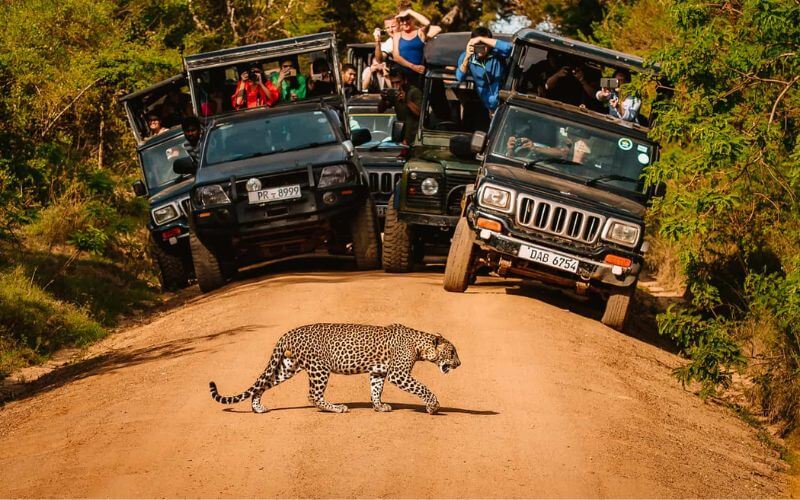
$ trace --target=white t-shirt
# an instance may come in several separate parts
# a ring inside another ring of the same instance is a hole
[[[388,38],[387,40],[381,43],[381,51],[390,55],[393,53],[393,38]]]

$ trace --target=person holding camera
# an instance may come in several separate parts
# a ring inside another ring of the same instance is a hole
[[[244,71],[240,74],[240,80],[232,97],[232,104],[235,110],[246,108],[251,108],[265,106],[272,106],[278,101],[278,90],[272,83],[264,79],[261,69],[254,65],[251,69]]]
[[[596,99],[602,103],[607,103],[609,115],[626,121],[635,122],[639,121],[639,112],[642,103],[640,98],[631,94],[621,98],[620,93],[620,87],[631,82],[630,73],[625,70],[619,69],[615,71],[613,78],[605,78],[601,79],[601,88],[596,94]]]
[[[394,35],[398,28],[398,20],[393,16],[384,19],[384,30],[377,28],[373,31],[373,36],[375,43],[375,47],[374,60],[380,63],[386,62],[387,59],[393,54],[394,42]],[[381,41],[381,37],[382,31],[384,31],[388,37],[385,41]]]
[[[370,66],[366,67],[362,73],[362,92],[367,93],[378,93],[382,90],[391,86],[388,80],[388,68],[385,62],[377,62],[374,58]]]
[[[463,83],[468,73],[472,76],[476,90],[483,104],[491,113],[499,106],[498,96],[507,70],[508,62],[513,46],[512,44],[501,40],[494,39],[490,30],[484,27],[477,27],[473,32],[464,52],[460,55],[457,66],[456,75],[458,81]]]
[[[307,84],[306,77],[297,71],[298,64],[294,58],[285,58],[280,61],[279,71],[273,73],[271,80],[274,86],[278,89],[281,102],[294,102],[306,98],[307,90]]]
[[[391,84],[390,88],[381,91],[381,99],[378,105],[378,113],[384,113],[388,108],[393,107],[398,121],[405,123],[403,144],[410,146],[413,144],[419,124],[422,101],[422,93],[418,87],[409,84],[406,74],[398,67],[394,66],[390,69],[388,77]]]

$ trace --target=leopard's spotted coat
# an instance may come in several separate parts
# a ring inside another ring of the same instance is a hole
[[[349,411],[346,405],[328,403],[323,397],[330,373],[347,374],[370,373],[371,397],[374,410],[383,412],[391,411],[391,406],[380,401],[385,379],[402,389],[419,397],[425,402],[427,411],[432,414],[438,410],[439,404],[435,395],[426,387],[412,377],[411,372],[416,361],[425,360],[437,364],[443,373],[458,367],[460,363],[455,347],[440,335],[415,330],[402,325],[377,326],[354,324],[313,324],[294,329],[283,335],[277,343],[266,368],[250,388],[238,395],[227,397],[220,396],[214,381],[209,384],[212,397],[222,404],[238,403],[252,397],[252,410],[259,414],[268,411],[261,404],[261,395],[268,389],[290,378],[301,370],[308,371],[310,381],[309,400],[321,410],[341,413]]]

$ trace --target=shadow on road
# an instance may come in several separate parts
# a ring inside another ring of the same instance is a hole
[[[449,413],[460,413],[473,415],[488,416],[499,415],[499,413],[491,410],[476,410],[448,407],[440,407],[438,415],[445,415]],[[419,413],[427,413],[425,405],[415,404],[395,403],[384,401],[392,406],[392,411],[410,410]],[[274,408],[267,407],[269,413],[281,411],[306,410],[319,411],[315,406],[309,405],[292,407]],[[352,411],[354,409],[364,409],[373,410],[372,404],[364,402],[349,402],[344,404]],[[229,413],[246,414],[253,414],[252,410],[248,409],[236,409],[228,407],[222,410]]]
[[[505,280],[491,277],[481,278],[469,289],[486,289],[504,285],[506,294],[528,297],[598,322],[599,323],[603,315],[604,303],[598,298],[591,296],[581,296],[576,293],[535,281],[513,278]],[[669,339],[658,334],[656,315],[672,303],[679,301],[680,297],[655,297],[640,287],[637,291],[636,300],[629,315],[628,324],[623,333],[629,336],[674,354],[678,353],[677,346]],[[498,293],[494,290],[485,293]]]
[[[93,357],[59,367],[31,382],[20,382],[0,388],[0,405],[51,391],[72,382],[159,360],[169,358],[177,358],[204,352],[199,346],[210,340],[227,337],[262,329],[268,327],[263,325],[247,325],[238,328],[230,329],[203,336],[177,339],[144,348],[115,350]]]

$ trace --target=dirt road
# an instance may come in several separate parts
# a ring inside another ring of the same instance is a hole
[[[546,289],[523,284],[508,288],[499,279],[483,278],[463,296],[442,291],[440,272],[396,276],[348,271],[343,263],[307,261],[263,269],[215,293],[197,297],[149,324],[117,334],[97,348],[98,356],[66,370],[31,397],[8,404],[0,410],[0,497],[254,497],[398,497],[777,496],[786,489],[781,463],[748,426],[727,411],[683,390],[670,373],[680,359],[640,334],[624,335],[602,326],[589,306]],[[388,384],[383,396],[396,410],[382,415],[371,410],[367,376],[332,376],[326,399],[350,405],[350,414],[321,414],[307,402],[307,377],[303,374],[265,394],[264,402],[272,411],[262,415],[252,414],[248,402],[227,408],[208,397],[208,380],[215,380],[223,393],[236,393],[250,385],[261,370],[277,338],[288,329],[311,322],[401,323],[423,330],[441,332],[457,346],[463,366],[445,376],[430,363],[418,364],[414,374],[438,395],[443,412],[431,417],[417,399]]]

